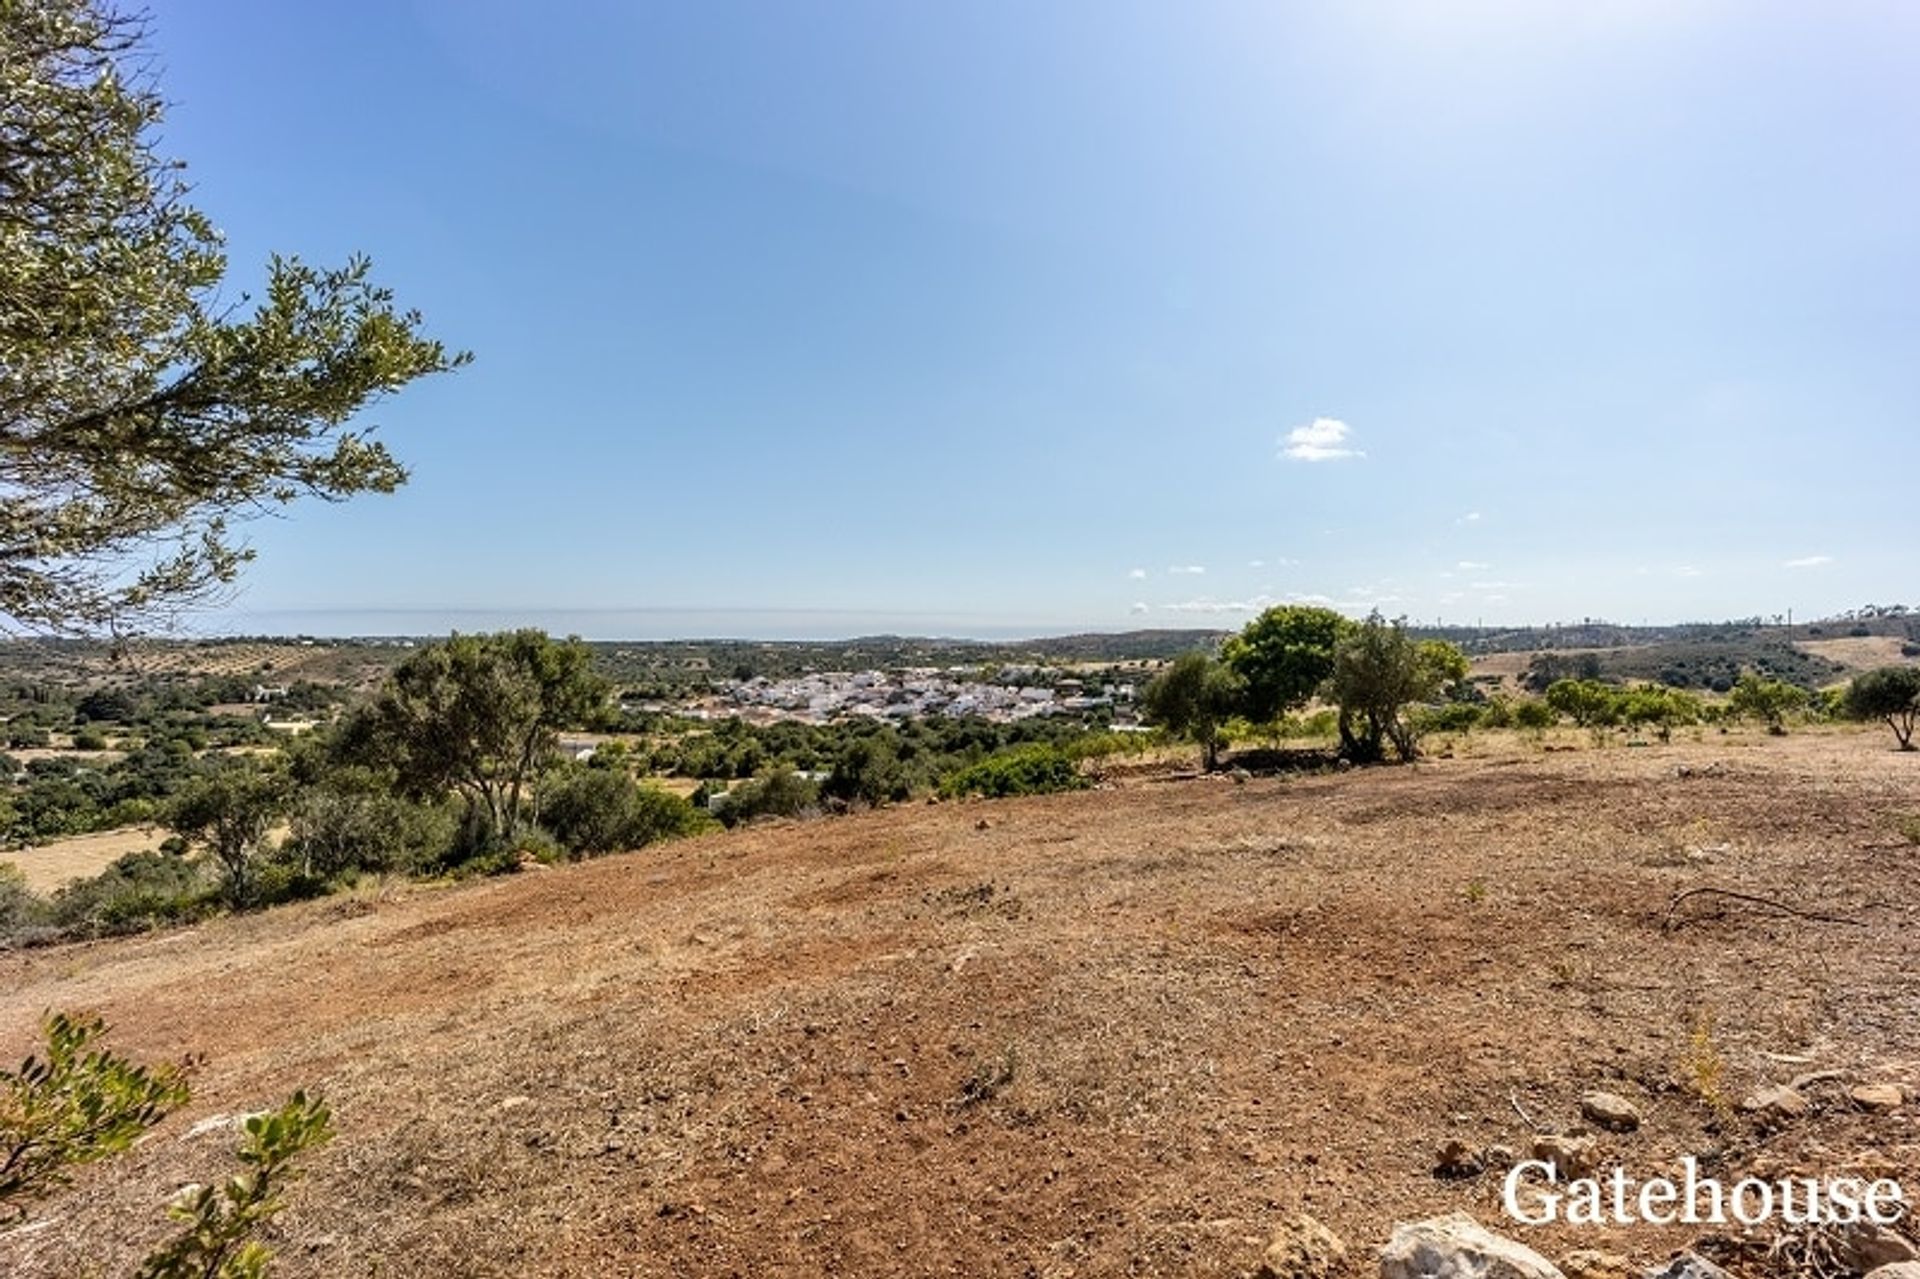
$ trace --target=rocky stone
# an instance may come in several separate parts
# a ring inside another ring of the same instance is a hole
[[[1908,1261],[1879,1267],[1867,1273],[1864,1279],[1920,1279],[1920,1262]]]
[[[1510,1169],[1518,1160],[1518,1156],[1514,1149],[1501,1143],[1487,1147],[1483,1157],[1484,1164],[1489,1168]]]
[[[1645,1279],[1733,1279],[1729,1272],[1695,1253],[1689,1252],[1678,1255],[1668,1262],[1648,1269],[1645,1273]]]
[[[1544,1257],[1526,1246],[1486,1230],[1466,1213],[1458,1212],[1414,1223],[1399,1224],[1380,1255],[1380,1279],[1566,1279],[1562,1272]]]
[[[1803,1094],[1790,1087],[1773,1086],[1760,1089],[1749,1095],[1742,1101],[1741,1108],[1764,1119],[1779,1121],[1802,1118],[1811,1112],[1811,1103]]]
[[[1433,1171],[1435,1176],[1448,1179],[1459,1179],[1477,1176],[1485,1170],[1486,1165],[1480,1154],[1464,1141],[1456,1138],[1448,1141],[1439,1149]]]
[[[1898,1109],[1905,1101],[1905,1091],[1899,1084],[1882,1083],[1857,1085],[1849,1090],[1848,1096],[1856,1106],[1871,1113],[1888,1113]]]
[[[1533,1158],[1552,1164],[1561,1182],[1590,1176],[1599,1167],[1600,1155],[1596,1140],[1588,1136],[1567,1136],[1542,1135],[1535,1137],[1532,1148]]]
[[[1637,1106],[1627,1099],[1611,1092],[1593,1090],[1580,1098],[1580,1110],[1584,1117],[1601,1128],[1620,1133],[1632,1132],[1640,1126],[1642,1117]]]
[[[1583,1248],[1569,1254],[1560,1261],[1560,1268],[1568,1279],[1637,1279],[1632,1263],[1624,1256]]]
[[[1867,1272],[1897,1264],[1920,1262],[1920,1249],[1903,1235],[1884,1225],[1867,1220],[1835,1227],[1835,1258],[1854,1271]]]
[[[1310,1216],[1303,1214],[1275,1230],[1264,1254],[1262,1265],[1256,1272],[1256,1279],[1331,1279],[1346,1268],[1347,1252],[1343,1242],[1330,1229]]]

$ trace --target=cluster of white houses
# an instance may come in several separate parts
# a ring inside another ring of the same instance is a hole
[[[1082,714],[1105,707],[1114,707],[1118,718],[1125,719],[1135,691],[1131,684],[1089,687],[1076,678],[1061,678],[1050,684],[1020,682],[1035,672],[1015,668],[1000,671],[998,679],[984,679],[977,668],[921,669],[891,671],[826,672],[785,679],[757,678],[721,683],[710,697],[681,712],[700,718],[735,716],[762,721],[792,719],[821,724],[849,716],[904,720],[930,716],[975,717],[1004,722],[1051,714]]]

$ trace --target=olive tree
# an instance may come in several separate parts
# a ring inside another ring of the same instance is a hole
[[[234,765],[190,781],[171,801],[165,817],[166,825],[190,844],[206,848],[221,872],[223,894],[230,906],[241,907],[253,902],[257,867],[268,847],[271,831],[288,810],[292,797],[291,783],[283,771]]]
[[[1784,722],[1786,715],[1807,705],[1810,699],[1806,690],[1783,681],[1764,678],[1752,671],[1744,671],[1732,689],[1729,699],[1729,706],[1735,714],[1761,720],[1772,735],[1784,735]]]
[[[606,701],[608,684],[591,670],[591,654],[579,640],[555,641],[537,629],[484,635],[458,635],[421,649],[398,666],[375,698],[344,727],[336,750],[351,762],[390,769],[402,794],[429,801],[457,790],[490,835],[511,841],[519,833],[525,795],[554,746],[558,729],[588,721]]]
[[[1166,728],[1171,734],[1198,742],[1203,752],[1203,766],[1210,771],[1217,766],[1222,739],[1221,726],[1241,709],[1245,685],[1232,669],[1205,652],[1191,652],[1181,656],[1149,682],[1141,694],[1145,720]]]
[[[1869,671],[1853,679],[1846,690],[1843,706],[1846,712],[1857,719],[1883,719],[1893,731],[1901,751],[1916,750],[1913,739],[1916,722],[1920,720],[1920,666],[1888,666]]]
[[[1336,647],[1329,691],[1338,708],[1338,725],[1342,755],[1360,764],[1382,760],[1388,742],[1402,761],[1411,761],[1418,755],[1416,727],[1406,711],[1413,705],[1435,699],[1447,684],[1465,677],[1466,659],[1455,646],[1439,641],[1416,642],[1401,620],[1386,621],[1376,611],[1342,638]]]
[[[0,619],[54,630],[122,629],[215,593],[250,555],[229,530],[230,522],[309,495],[328,500],[395,489],[407,474],[384,447],[350,424],[362,408],[420,377],[453,368],[466,360],[422,335],[418,314],[399,311],[361,257],[331,269],[275,257],[257,303],[222,289],[228,266],[215,225],[191,203],[182,166],[158,149],[165,100],[152,78],[144,21],[100,0],[0,0]]]

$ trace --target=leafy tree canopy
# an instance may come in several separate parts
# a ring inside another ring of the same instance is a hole
[[[1860,719],[1883,719],[1893,731],[1902,750],[1914,750],[1913,738],[1916,722],[1920,720],[1920,666],[1888,666],[1864,673],[1853,680],[1846,691],[1844,707],[1848,714]]]
[[[1335,646],[1354,627],[1352,621],[1330,609],[1308,606],[1277,606],[1265,611],[1223,645],[1222,660],[1244,684],[1244,714],[1253,722],[1265,722],[1308,701],[1333,672]]]
[[[1211,771],[1217,764],[1224,722],[1239,712],[1245,695],[1243,682],[1231,668],[1204,652],[1190,652],[1178,658],[1147,685],[1142,694],[1142,706],[1147,722],[1165,727],[1173,734],[1198,742],[1203,750],[1204,766]]]
[[[164,102],[149,76],[143,23],[100,0],[0,0],[0,618],[53,629],[121,629],[207,596],[231,580],[249,553],[229,531],[229,522],[308,495],[330,500],[395,489],[407,474],[382,445],[347,425],[363,407],[413,380],[466,362],[421,334],[419,315],[396,310],[390,292],[374,284],[364,257],[330,270],[275,256],[257,305],[222,294],[227,260],[214,224],[190,203],[182,166],[156,149]]]

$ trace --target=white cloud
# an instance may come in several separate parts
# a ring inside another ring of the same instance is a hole
[[[1144,602],[1136,602],[1131,605],[1129,612],[1133,614],[1144,614],[1150,612],[1151,606]]]
[[[1673,570],[1674,575],[1683,578],[1695,578],[1703,575],[1701,570],[1691,565],[1678,565]]]
[[[1473,572],[1487,570],[1492,567],[1489,563],[1479,561],[1463,560],[1458,562],[1457,567],[1460,571]]]
[[[1148,576],[1147,571],[1143,568],[1133,568],[1128,575],[1131,580],[1143,580]]]
[[[1281,455],[1292,460],[1315,462],[1366,456],[1363,452],[1345,446],[1351,430],[1346,422],[1321,416],[1308,424],[1294,428],[1281,440]]]
[[[1833,557],[1822,554],[1812,555],[1789,559],[1783,562],[1783,567],[1789,569],[1801,569],[1819,567],[1833,562]]]
[[[1187,565],[1185,566],[1173,566],[1168,569],[1169,573],[1175,575],[1203,575],[1207,571],[1204,565]]]
[[[1231,601],[1218,601],[1207,598],[1159,605],[1161,611],[1173,613],[1196,614],[1232,614],[1261,612],[1273,603],[1271,598],[1263,594],[1247,600]]]
[[[1483,517],[1481,512],[1473,511],[1465,514],[1457,519],[1455,523],[1459,525],[1467,525],[1480,523]]]
[[[1248,562],[1248,567],[1254,569],[1259,569],[1265,567],[1265,561],[1260,559],[1253,559]]]
[[[1483,591],[1503,591],[1524,589],[1526,584],[1514,582],[1494,580],[1492,581],[1475,581],[1470,584],[1473,589]]]

